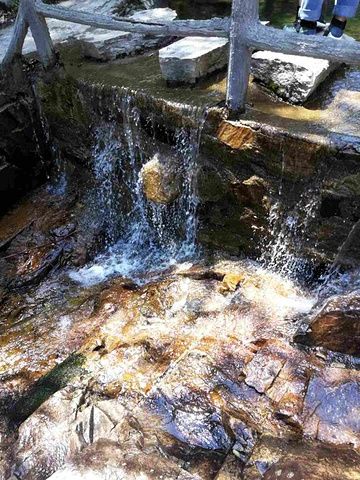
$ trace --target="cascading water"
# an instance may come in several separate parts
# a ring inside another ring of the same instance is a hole
[[[119,134],[117,124],[100,126],[96,131],[93,153],[95,175],[97,182],[97,191],[91,203],[91,208],[103,226],[106,236],[107,250],[93,261],[91,265],[70,273],[71,279],[86,285],[93,284],[115,274],[137,279],[145,272],[161,270],[178,262],[194,258],[198,250],[196,242],[198,201],[196,180],[197,174],[197,159],[202,129],[204,124],[205,113],[193,108],[187,113],[197,120],[198,128],[181,127],[175,133],[172,155],[177,159],[179,177],[181,181],[180,195],[172,204],[162,204],[149,201],[146,197],[143,190],[142,168],[149,159],[146,155],[140,130],[140,114],[131,95],[128,91],[122,98],[118,99],[123,121],[123,135]]]
[[[272,206],[269,217],[270,232],[272,239],[270,244],[264,245],[262,250],[261,263],[269,269],[291,278],[304,278],[308,275],[307,263],[302,257],[301,253],[309,226],[311,222],[315,217],[320,204],[320,197],[317,191],[312,188],[303,193],[294,209],[290,211],[282,211],[281,203],[277,202]]]

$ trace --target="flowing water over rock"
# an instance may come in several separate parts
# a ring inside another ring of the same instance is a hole
[[[98,182],[98,191],[92,208],[105,223],[108,247],[108,251],[95,259],[92,265],[70,273],[72,279],[87,286],[104,280],[114,274],[137,278],[141,273],[163,269],[184,260],[195,258],[198,249],[196,244],[197,222],[197,158],[201,133],[206,114],[194,108],[188,112],[200,127],[191,129],[181,128],[175,132],[173,149],[169,154],[177,167],[175,174],[181,181],[179,197],[169,204],[164,204],[148,201],[144,192],[142,169],[148,160],[144,155],[144,149],[139,131],[140,117],[130,94],[123,97],[120,106],[124,120],[124,137],[121,141],[116,131],[116,125],[100,127],[96,133],[96,143],[93,154],[95,175]],[[121,199],[116,194],[114,189],[119,173],[125,190]],[[124,212],[123,203],[128,203],[128,209]]]
[[[169,140],[161,145],[156,135],[144,137],[144,122],[132,93],[114,96],[114,112],[120,117],[105,122],[105,113],[94,129],[90,178],[76,171],[50,188],[44,187],[24,201],[0,225],[4,272],[1,324],[0,386],[0,479],[9,480],[127,479],[144,480],[304,479],[317,480],[325,471],[329,479],[360,479],[359,458],[360,434],[359,414],[360,394],[360,368],[357,345],[360,304],[358,272],[330,276],[320,287],[314,275],[309,283],[309,262],[301,259],[302,246],[321,201],[315,190],[307,190],[295,207],[282,210],[278,202],[271,211],[272,242],[263,245],[261,261],[226,257],[222,252],[209,254],[197,244],[199,197],[198,190],[199,146],[207,112],[184,107],[183,114],[194,121],[162,134]],[[265,187],[256,176],[236,187],[238,196],[260,190],[262,199]],[[143,177],[146,170],[154,182],[151,192],[160,187],[160,204],[148,199]],[[145,120],[147,132],[156,130],[151,116]],[[355,341],[343,341],[350,334]]]

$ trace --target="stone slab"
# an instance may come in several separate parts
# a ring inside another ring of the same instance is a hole
[[[266,51],[259,51],[253,54],[252,59],[251,72],[254,78],[262,83],[283,99],[291,103],[301,103],[307,100],[316,89],[339,65],[325,60],[311,58]]]
[[[192,84],[196,83],[198,79],[212,72],[222,68],[228,63],[228,40],[214,37],[202,38],[204,37],[187,37],[160,50],[159,55],[160,65],[162,73],[168,83],[173,84],[189,83]]]

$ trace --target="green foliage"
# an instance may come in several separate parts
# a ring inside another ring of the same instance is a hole
[[[144,9],[144,5],[142,0],[125,0],[125,2],[122,2],[118,4],[114,7],[113,13],[118,16],[125,16],[130,14],[135,10],[140,9]]]

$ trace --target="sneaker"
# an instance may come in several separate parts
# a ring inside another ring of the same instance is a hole
[[[316,35],[317,33],[317,28],[313,29],[300,26],[300,28],[299,33],[305,35]]]
[[[347,36],[349,35],[344,34],[339,37],[334,36],[330,31],[326,36],[329,38],[331,38],[337,40],[347,41],[352,42],[356,41],[353,37]]]
[[[339,37],[335,36],[329,31],[330,32],[326,35],[329,39],[330,38],[337,40],[344,40],[344,35],[342,35]]]
[[[292,25],[287,25],[283,27],[283,31],[285,31],[291,33],[299,33],[305,35],[316,35],[317,33],[317,29],[313,29],[305,28],[300,26],[300,23],[296,23]]]
[[[290,25],[285,25],[282,30],[290,33],[299,33],[300,29],[300,22],[295,22],[294,24]]]

